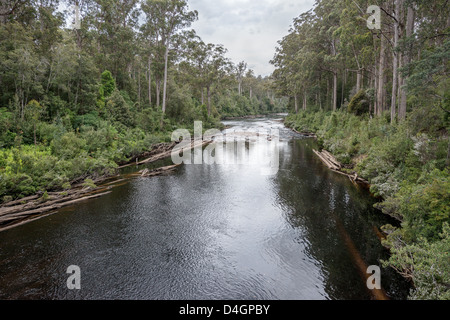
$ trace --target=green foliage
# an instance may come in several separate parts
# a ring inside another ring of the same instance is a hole
[[[101,87],[100,91],[102,96],[106,98],[108,98],[116,89],[116,83],[110,71],[106,70],[101,74]]]
[[[450,228],[448,223],[444,223],[438,241],[429,241],[425,238],[421,238],[416,242],[412,244],[405,244],[401,243],[401,239],[397,237],[397,243],[393,243],[396,233],[394,232],[386,243],[390,248],[392,254],[388,260],[383,262],[384,267],[392,267],[400,273],[414,281],[415,289],[411,292],[410,299],[415,300],[450,300],[450,256],[449,252],[450,244]]]
[[[82,185],[84,187],[82,188],[89,189],[93,189],[97,188],[97,187],[94,182],[93,180],[88,178],[89,179],[85,179]]]
[[[361,115],[369,112],[370,103],[369,98],[365,90],[361,89],[350,101],[348,105],[348,112],[357,115]]]
[[[424,172],[418,180],[413,182],[403,181],[398,191],[378,206],[384,212],[398,218],[402,223],[402,238],[409,243],[416,242],[420,237],[432,241],[438,240],[438,236],[442,231],[443,223],[450,223],[450,180],[448,170],[441,171],[436,168],[430,172]]]
[[[115,89],[106,101],[105,114],[106,119],[112,121],[117,122],[127,127],[133,127],[135,122],[134,120],[134,116],[131,110],[131,106],[127,102],[125,98],[125,94]]]
[[[319,146],[331,152],[343,163],[371,182],[370,192],[382,199],[375,207],[399,221],[401,228],[395,228],[389,225],[382,227],[388,235],[385,244],[391,251],[391,258],[384,264],[393,268],[414,281],[415,289],[410,295],[410,299],[449,299],[448,289],[450,274],[448,228],[450,221],[450,176],[448,171],[447,160],[449,143],[446,131],[442,130],[444,116],[434,108],[428,113],[418,110],[411,113],[408,121],[390,124],[388,118],[384,116],[369,119],[341,111],[335,112],[301,112],[287,117],[285,121],[286,125],[299,131],[314,132],[318,135]]]
[[[14,131],[14,115],[5,108],[0,108],[0,148],[11,147],[14,143],[14,142],[16,135],[13,131]]]

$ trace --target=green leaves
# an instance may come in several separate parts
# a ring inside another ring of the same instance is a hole
[[[116,88],[116,83],[110,71],[106,70],[101,74],[101,82],[100,95],[104,97],[104,98],[108,98],[114,91]]]

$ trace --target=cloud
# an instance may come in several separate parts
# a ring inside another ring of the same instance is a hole
[[[249,67],[254,70],[255,74],[264,76],[272,74],[273,66],[268,62],[273,58],[277,44],[287,33],[294,18],[307,11],[313,7],[314,0],[189,0],[189,9],[199,11],[199,19],[191,26],[205,42],[224,45],[228,50],[227,56],[235,63],[243,60],[247,62]]]

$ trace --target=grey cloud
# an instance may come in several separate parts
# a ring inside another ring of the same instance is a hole
[[[192,26],[204,41],[224,45],[228,50],[228,55],[235,63],[245,60],[254,71],[256,75],[269,75],[274,69],[268,62],[273,58],[278,40],[282,39],[287,33],[293,19],[302,13],[312,8],[315,0],[240,0],[189,0],[190,9],[199,11],[199,21],[195,22]]]

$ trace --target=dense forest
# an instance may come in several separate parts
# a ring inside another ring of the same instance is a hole
[[[399,221],[397,226],[390,225],[382,227],[387,237],[383,242],[393,255],[384,264],[392,267],[414,283],[414,289],[409,298],[420,299],[450,299],[449,217],[450,213],[450,181],[449,176],[450,152],[449,134],[450,102],[449,60],[450,56],[450,6],[447,0],[317,0],[313,9],[300,15],[295,19],[289,32],[279,43],[272,64],[277,67],[272,77],[279,95],[289,96],[291,115],[285,120],[287,125],[299,131],[316,133],[321,147],[333,153],[349,173],[356,173],[370,182],[372,193],[381,200],[376,206],[385,213]],[[380,14],[379,28],[371,28],[373,11],[367,9],[372,5],[378,6]]]
[[[275,97],[269,77],[256,76],[244,60],[236,65],[226,57],[227,50],[223,45],[206,43],[189,27],[198,17],[198,12],[190,11],[186,1],[94,0],[90,1],[28,0],[2,1],[0,14],[0,201],[6,201],[49,190],[69,189],[73,183],[113,173],[118,164],[149,149],[156,143],[170,140],[170,133],[177,128],[192,128],[195,120],[202,120],[204,128],[220,128],[220,118],[273,113],[285,110],[286,99]]]

